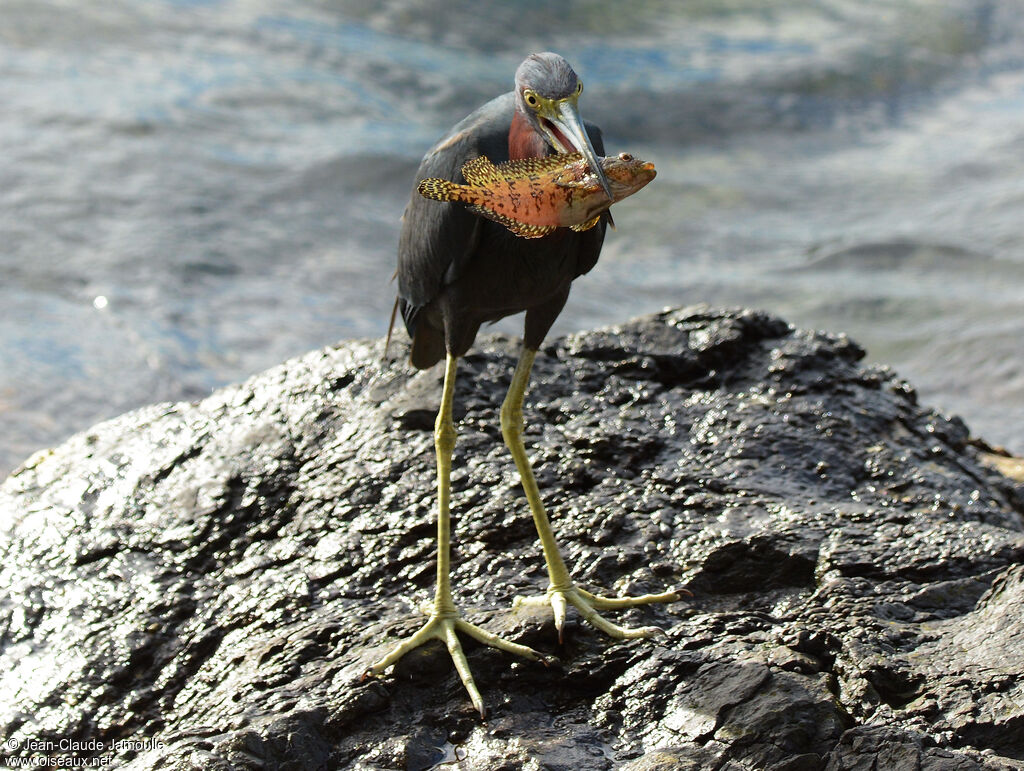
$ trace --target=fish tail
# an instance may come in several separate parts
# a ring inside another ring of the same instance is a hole
[[[460,201],[465,200],[464,192],[469,188],[447,180],[436,178],[427,178],[419,182],[417,189],[420,195],[431,200],[444,201]]]

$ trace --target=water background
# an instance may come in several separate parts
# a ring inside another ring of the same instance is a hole
[[[396,1],[0,0],[0,477],[31,453],[99,420],[149,402],[197,398],[297,354],[341,339],[384,335],[393,296],[391,277],[401,215],[419,158],[458,118],[510,87],[515,66],[532,50],[557,50],[572,62],[586,84],[580,112],[604,128],[608,152],[628,151],[656,162],[658,180],[619,206],[599,266],[579,282],[553,333],[611,324],[667,306],[703,302],[764,308],[800,325],[847,333],[917,386],[923,401],[964,417],[976,435],[1024,453],[1024,3],[944,0],[724,0],[684,3]],[[498,328],[519,333],[519,317]]]

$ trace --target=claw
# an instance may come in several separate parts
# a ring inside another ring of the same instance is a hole
[[[567,609],[567,605],[564,593],[556,592],[551,594],[549,599],[553,612],[555,625],[558,632],[559,644],[563,644],[563,633]]]
[[[457,613],[448,612],[444,613],[433,613],[423,627],[366,670],[360,680],[372,675],[379,675],[409,652],[431,639],[438,639],[445,643],[462,682],[482,720],[486,719],[486,708],[471,671],[457,634],[461,632],[486,645],[548,665],[548,658],[529,647],[506,640],[458,617]]]
[[[610,598],[596,595],[570,584],[563,588],[550,587],[544,596],[536,597],[517,597],[514,602],[514,607],[533,605],[550,605],[554,614],[555,624],[559,634],[559,643],[563,643],[563,630],[567,605],[575,606],[585,620],[598,629],[617,639],[633,639],[668,633],[658,627],[648,627],[630,628],[617,625],[609,621],[599,614],[597,610],[608,610],[628,608],[646,604],[675,601],[681,599],[681,591],[690,594],[686,589],[660,594],[652,594],[635,597],[616,597]]]

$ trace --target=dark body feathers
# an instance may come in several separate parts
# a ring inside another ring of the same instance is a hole
[[[415,367],[427,368],[444,358],[446,350],[459,357],[470,348],[481,325],[526,310],[524,343],[536,350],[566,302],[572,280],[594,268],[602,247],[606,225],[605,216],[597,226],[579,233],[562,228],[543,238],[527,240],[515,236],[499,224],[483,218],[454,203],[441,204],[424,198],[415,191],[421,179],[435,177],[465,183],[460,169],[467,160],[484,155],[497,164],[509,160],[509,130],[516,110],[512,91],[489,102],[464,119],[424,157],[413,184],[411,197],[404,213],[398,251],[399,308],[413,343],[411,359]],[[597,155],[604,155],[601,131],[589,123],[585,126]],[[545,144],[543,154],[554,154]]]

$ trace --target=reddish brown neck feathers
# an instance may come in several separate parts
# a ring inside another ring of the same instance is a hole
[[[526,118],[518,110],[514,113],[509,132],[509,160],[515,160],[534,157],[544,157],[548,151],[548,146],[544,139],[534,131]]]

